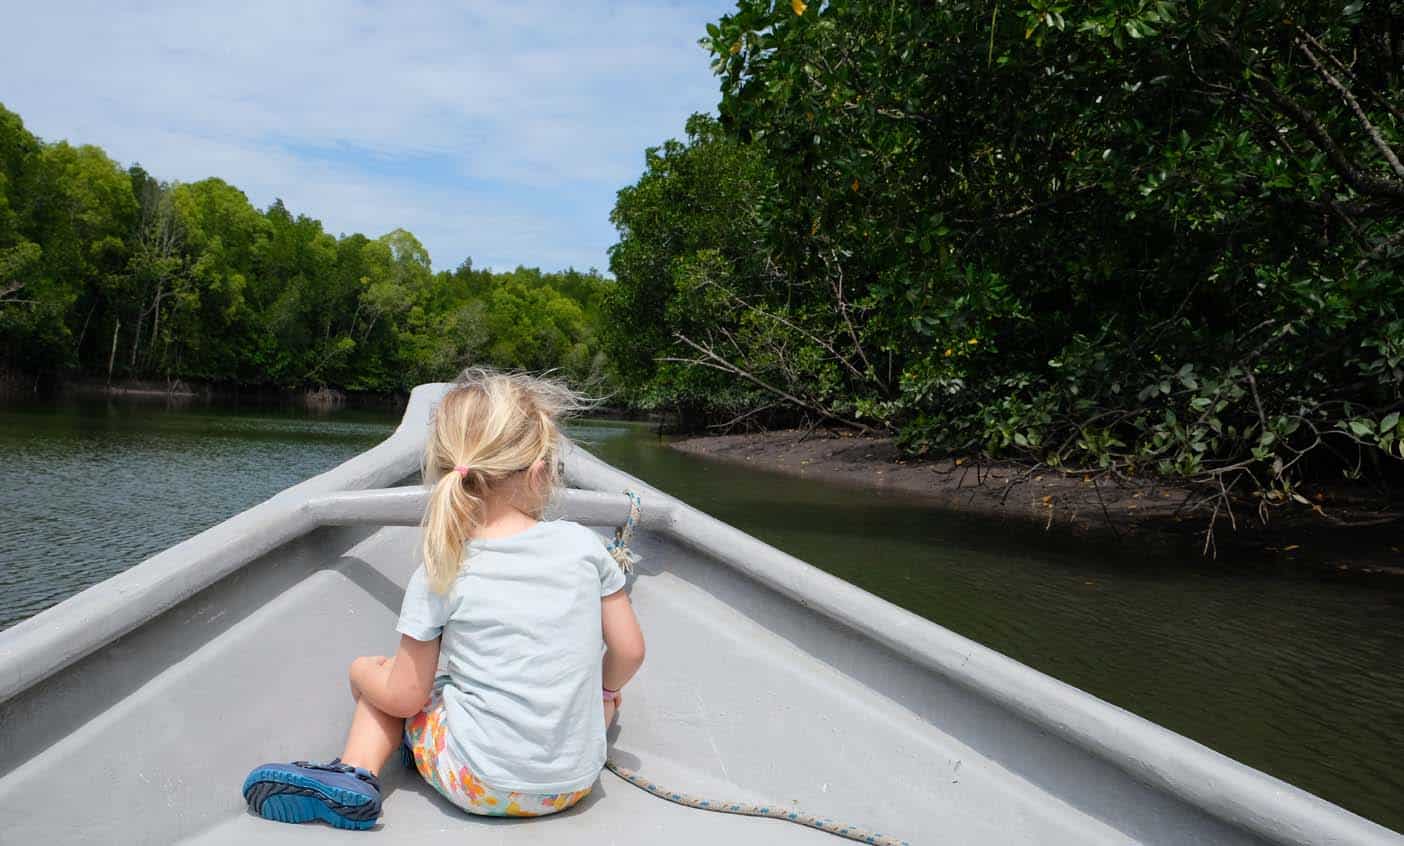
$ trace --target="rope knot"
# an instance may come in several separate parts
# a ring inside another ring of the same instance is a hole
[[[607,550],[626,575],[634,573],[634,564],[642,559],[628,547],[641,512],[641,499],[633,490],[625,490],[624,494],[630,499],[630,511],[625,523],[615,529],[614,539],[606,545]]]

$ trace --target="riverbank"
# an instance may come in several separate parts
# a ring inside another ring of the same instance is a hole
[[[253,385],[219,382],[199,382],[122,379],[109,382],[93,379],[77,379],[53,382],[28,382],[17,372],[0,369],[0,402],[62,397],[86,399],[107,398],[139,401],[160,401],[174,408],[199,403],[227,405],[248,404],[289,407],[305,407],[311,411],[334,410],[342,407],[402,411],[408,400],[408,393],[349,391],[327,386],[316,388],[288,388],[271,385]],[[591,407],[587,416],[600,419],[637,421],[665,425],[672,421],[657,414],[641,412],[624,406],[599,405]]]
[[[309,388],[288,388],[271,385],[247,385],[235,383],[174,380],[168,382],[161,380],[121,379],[110,382],[92,379],[74,379],[30,385],[11,386],[11,390],[0,392],[0,399],[19,400],[43,397],[106,398],[143,401],[161,401],[177,407],[199,403],[240,404],[305,407],[312,410],[334,409],[343,407],[397,410],[404,408],[408,395],[398,393],[345,391],[331,387]]]
[[[1035,525],[1047,531],[1086,537],[1100,542],[1127,543],[1172,550],[1176,555],[1212,555],[1223,563],[1304,569],[1334,576],[1397,582],[1404,577],[1404,552],[1399,521],[1365,526],[1341,526],[1306,508],[1275,511],[1266,525],[1260,522],[1249,503],[1241,503],[1233,521],[1220,514],[1212,541],[1205,545],[1210,514],[1190,509],[1190,490],[1154,482],[1114,483],[1049,471],[1031,472],[1021,465],[952,459],[920,460],[901,455],[892,439],[821,431],[780,430],[765,432],[691,437],[673,441],[670,446],[682,452],[770,471],[866,489],[906,493],[944,509]],[[1314,490],[1314,498],[1332,518],[1354,524],[1378,519],[1379,512],[1356,491],[1342,488]]]

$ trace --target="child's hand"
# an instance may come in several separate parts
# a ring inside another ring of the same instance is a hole
[[[611,725],[617,714],[618,709],[622,706],[622,694],[618,694],[616,700],[605,700],[604,705],[604,721],[607,729]]]

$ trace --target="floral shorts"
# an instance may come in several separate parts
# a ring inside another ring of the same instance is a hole
[[[431,699],[423,711],[405,722],[405,740],[412,752],[416,768],[429,784],[459,808],[476,815],[526,817],[549,815],[573,806],[591,792],[590,788],[568,793],[551,794],[499,791],[485,784],[462,762],[458,760],[446,743],[447,724],[440,684],[436,683]]]

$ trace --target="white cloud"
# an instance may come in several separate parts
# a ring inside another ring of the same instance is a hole
[[[259,206],[281,196],[293,210],[318,217],[331,232],[378,234],[401,225],[421,237],[440,267],[451,267],[470,254],[478,265],[606,266],[605,250],[614,238],[606,220],[616,190],[639,175],[643,148],[679,134],[689,112],[712,109],[718,97],[705,52],[695,44],[707,23],[729,10],[724,0],[557,4],[478,2],[451,7],[430,3],[260,2],[238,4],[120,5],[29,4],[5,15],[10,33],[0,60],[0,99],[42,137],[98,144],[122,162],[139,161],[160,178],[188,180],[217,175],[244,189]]]

